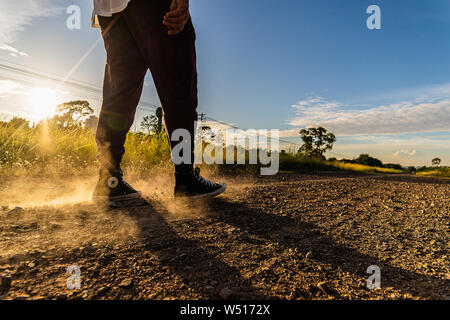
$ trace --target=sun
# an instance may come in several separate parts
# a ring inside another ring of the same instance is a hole
[[[56,107],[59,103],[58,102],[58,96],[56,92],[50,88],[33,88],[28,98],[28,105],[34,117],[40,120],[44,119],[49,118],[55,115],[56,111]]]

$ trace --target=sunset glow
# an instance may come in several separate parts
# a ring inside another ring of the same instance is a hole
[[[48,118],[54,116],[56,111],[56,107],[59,103],[57,93],[53,90],[49,88],[36,88],[31,90],[31,92],[28,98],[28,106],[30,109],[30,111],[36,119],[40,120]]]

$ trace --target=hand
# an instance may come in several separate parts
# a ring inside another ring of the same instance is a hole
[[[163,19],[163,23],[169,30],[167,35],[175,35],[181,33],[183,30],[190,17],[189,10],[189,0],[173,0],[170,7],[170,11],[165,15]]]

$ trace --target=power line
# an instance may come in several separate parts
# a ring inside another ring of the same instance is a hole
[[[62,80],[58,86],[59,87],[61,87],[72,75],[79,67],[84,61],[91,53],[102,39],[102,36],[100,36],[90,47],[85,53]],[[118,17],[114,18],[117,19],[117,18]]]
[[[205,118],[210,120],[211,121],[219,123],[230,127],[238,130],[242,130],[244,131],[247,129],[243,129],[235,125],[230,124],[213,118],[208,116],[209,117],[205,117]],[[281,142],[283,142],[287,144],[293,145],[297,147],[301,147],[303,145],[294,142],[282,139],[277,139]],[[343,155],[335,152],[329,151],[328,152],[328,153],[344,158],[349,158],[349,156]],[[269,138],[274,139],[276,138],[271,138],[271,137]]]
[[[246,131],[248,129],[243,129],[239,127],[222,121],[215,119],[211,117],[205,117],[205,118],[210,120],[211,121],[216,122],[221,124],[226,125],[230,127],[235,129],[240,130]],[[301,145],[294,142],[289,141],[281,139],[277,139],[280,141],[289,144],[295,145],[301,147]],[[269,138],[274,139],[276,138],[271,138],[271,137]]]
[[[0,67],[8,69],[11,69],[11,71],[25,74],[40,78],[45,78],[52,81],[60,81],[64,79],[64,77],[55,73],[52,73],[36,69],[26,65],[13,62],[0,58],[0,61],[2,61],[5,63],[0,64]],[[89,89],[93,88],[99,90],[102,88],[91,83],[84,81],[73,79],[69,82],[72,84],[83,84]]]
[[[68,76],[63,76],[53,73],[41,71],[22,64],[16,63],[0,58],[4,63],[0,63],[0,69],[15,74],[36,79],[36,78],[59,83],[59,87],[65,85],[79,90],[83,90],[83,94],[88,96],[94,100],[101,101],[102,88],[94,84],[84,81],[74,79],[68,80],[70,77],[79,66],[92,51],[98,43],[97,40],[69,73]],[[234,129],[246,131],[247,130],[226,122],[208,116],[204,113],[199,113],[200,119],[202,122],[204,119],[222,124]],[[155,112],[159,106],[144,100],[139,101],[138,109],[139,109],[151,112]],[[300,147],[300,144],[290,141],[282,139],[277,139],[281,142]],[[15,78],[11,76],[2,75],[2,77],[11,80],[28,81],[22,78]],[[345,158],[346,156],[330,151],[329,153]],[[276,138],[268,137],[272,140]]]
[[[1,59],[9,64],[0,63],[0,69],[6,71],[11,72],[15,74],[36,79],[43,79],[48,81],[60,83],[62,81],[64,81],[64,85],[67,85],[74,88],[78,90],[82,90],[86,95],[86,90],[92,94],[96,94],[94,99],[99,100],[102,100],[97,97],[102,95],[102,88],[91,83],[83,81],[77,80],[65,80],[63,76],[52,73],[43,72],[35,69],[32,71],[23,68],[28,68],[27,66],[16,64],[3,59]],[[150,102],[141,99],[138,108],[154,112],[159,106]],[[2,75],[2,77],[7,79],[12,80],[27,81],[22,78],[18,77],[15,78],[11,76]]]

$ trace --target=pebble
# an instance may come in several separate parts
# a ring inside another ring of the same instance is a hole
[[[26,256],[23,254],[16,254],[12,256],[9,259],[9,260],[11,263],[15,263],[20,262],[26,260]]]
[[[0,277],[0,291],[6,292],[4,291],[9,291],[9,290],[11,286],[12,280],[10,276],[2,275]]]
[[[126,279],[122,281],[119,285],[119,287],[124,288],[130,288],[133,284],[133,283],[132,279]]]
[[[230,298],[232,294],[232,291],[227,287],[226,287],[222,289],[219,294],[222,298],[226,300]]]
[[[323,292],[328,294],[330,293],[330,289],[327,282],[325,281],[323,282],[321,282],[317,284],[317,287]]]
[[[19,207],[15,207],[15,208],[9,211],[8,214],[12,214],[21,213],[25,211],[23,208]]]

